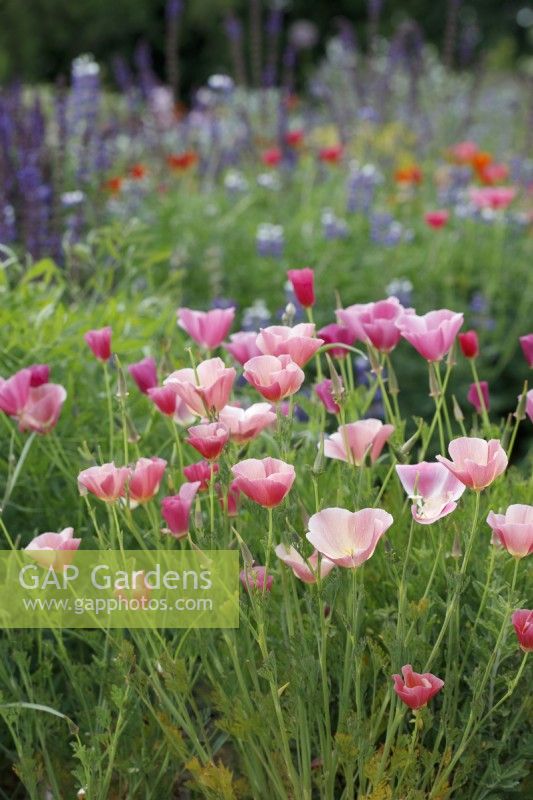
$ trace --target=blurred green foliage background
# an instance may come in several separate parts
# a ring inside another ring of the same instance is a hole
[[[92,52],[99,62],[109,66],[114,56],[121,55],[131,59],[136,45],[140,40],[148,41],[153,51],[156,69],[164,77],[165,15],[166,0],[24,0],[0,0],[0,82],[18,78],[27,81],[47,81],[68,73],[70,61],[82,52]],[[467,25],[479,30],[479,46],[490,49],[503,67],[525,52],[533,29],[531,23],[532,11],[525,0],[440,0],[312,0],[260,0],[264,21],[275,3],[283,6],[286,24],[302,18],[311,19],[318,27],[319,39],[312,53],[318,58],[328,36],[335,32],[337,18],[344,17],[354,24],[359,42],[364,46],[369,33],[369,8],[381,7],[380,32],[387,36],[403,19],[412,18],[419,23],[426,37],[442,50],[450,6],[457,6],[459,36]],[[185,0],[180,26],[180,49],[184,87],[189,89],[199,85],[214,71],[228,69],[230,63],[228,42],[223,23],[227,14],[233,12],[243,21],[245,47],[248,46],[250,0]]]

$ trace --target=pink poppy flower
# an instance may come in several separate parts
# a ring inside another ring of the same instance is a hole
[[[6,414],[10,416],[17,417],[22,413],[28,401],[31,384],[31,370],[26,368],[19,371],[6,380],[0,382],[0,409]]]
[[[531,333],[520,337],[519,341],[525,358],[527,363],[529,367],[533,367],[533,333]]]
[[[441,455],[437,455],[437,460],[453,473],[455,477],[468,487],[478,491],[488,486],[500,475],[505,471],[508,461],[507,456],[499,440],[495,439],[488,441],[474,437],[460,437],[451,441],[448,448],[452,461]]]
[[[268,403],[256,403],[245,409],[235,406],[228,405],[223,408],[219,415],[219,421],[225,425],[229,432],[230,439],[238,443],[244,443],[256,437],[264,430],[275,423],[276,419],[276,415],[272,410],[272,406]]]
[[[108,361],[111,355],[111,344],[112,328],[108,326],[101,329],[90,330],[84,334],[84,339],[96,358],[101,361],[104,362]]]
[[[341,460],[361,467],[368,452],[370,455],[371,464],[375,462],[379,456],[385,444],[394,431],[394,425],[384,424],[378,419],[369,418],[345,425],[339,427],[338,431],[325,439],[324,448],[325,457]]]
[[[72,563],[74,554],[81,544],[81,539],[73,537],[74,531],[72,527],[67,527],[58,533],[50,532],[41,534],[34,538],[27,546],[24,550],[36,561],[43,567],[53,569],[54,571],[61,570],[68,564]]]
[[[520,559],[525,557],[533,552],[533,506],[522,504],[511,504],[504,514],[496,514],[490,510],[486,521],[493,531],[492,543],[501,545],[513,556]]]
[[[18,417],[19,428],[21,431],[30,430],[44,435],[54,428],[58,421],[67,393],[63,386],[56,384],[42,384],[35,388],[30,388],[26,405]]]
[[[405,314],[397,319],[396,323],[400,330],[402,336],[427,360],[431,362],[438,362],[449,352],[462,325],[464,317],[462,313],[455,313],[446,309],[439,309],[420,316],[413,314]]]
[[[185,537],[188,533],[189,527],[190,511],[196,495],[200,487],[200,482],[185,483],[181,486],[177,495],[165,497],[161,503],[162,515],[166,522],[171,535],[178,539]]]
[[[125,488],[131,474],[129,467],[117,467],[113,462],[89,468],[81,472],[78,476],[78,486],[80,494],[83,496],[89,492],[105,502],[113,502],[125,495]]]
[[[212,423],[203,423],[188,429],[188,437],[185,441],[196,449],[203,457],[210,461],[218,459],[229,439],[229,432],[225,425],[218,422]]]
[[[344,344],[352,346],[356,338],[352,331],[348,326],[332,323],[318,330],[318,336],[323,339],[325,344]],[[350,355],[350,351],[340,346],[337,348],[331,348],[328,352],[330,356],[338,359],[345,358]]]
[[[478,414],[482,414],[482,403],[481,403],[477,385],[474,383],[470,385],[467,395],[467,400],[475,409]],[[484,409],[489,412],[490,406],[489,387],[487,381],[479,381],[479,388],[483,401]]]
[[[470,164],[479,151],[478,145],[474,141],[466,140],[468,141],[459,142],[450,149],[450,154],[455,162],[459,164]]]
[[[512,614],[512,621],[519,643],[521,649],[525,652],[533,652],[533,610],[519,609]]]
[[[50,367],[45,364],[34,364],[28,367],[31,373],[30,384],[31,387],[36,388],[40,386],[49,382],[50,371]]]
[[[387,512],[378,508],[366,508],[353,513],[343,508],[334,507],[325,509],[313,515],[309,520],[306,538],[321,554],[337,565],[346,568],[353,568],[358,567],[372,556],[380,539],[393,522],[393,517]]]
[[[305,583],[310,584],[315,584],[318,579],[319,557],[318,551],[315,549],[306,561],[295,548],[280,544],[275,548],[275,552],[279,559],[285,563],[293,572],[295,576]],[[324,579],[331,571],[336,566],[333,562],[323,556],[320,560],[320,580]]]
[[[221,358],[213,358],[201,362],[194,371],[192,368],[184,368],[174,372],[166,378],[163,385],[172,387],[176,393],[186,404],[190,411],[202,417],[210,414],[217,413],[227,404],[232,390],[236,372],[234,368],[227,368]]]
[[[511,187],[494,187],[489,186],[480,188],[471,188],[469,194],[470,199],[472,203],[476,208],[481,209],[503,210],[507,208],[514,199],[517,193],[515,188]]]
[[[262,459],[245,459],[231,468],[237,488],[241,491],[250,499],[266,508],[273,508],[282,502],[290,490],[294,482],[296,475],[294,467],[281,460],[268,457]]]
[[[336,315],[338,322],[348,330],[352,337],[352,341],[358,340],[366,343],[366,335],[360,322],[360,317],[362,313],[369,311],[372,307],[373,303],[366,303],[364,304],[354,304],[344,309],[336,309]]]
[[[283,326],[271,326],[260,330],[255,343],[264,355],[276,356],[289,355],[296,364],[301,367],[307,363],[324,343],[323,339],[315,338],[315,326],[311,323],[301,323],[293,327]]]
[[[230,342],[224,343],[224,347],[233,357],[239,364],[243,365],[249,360],[254,357],[261,355],[261,352],[257,346],[256,341],[258,333],[252,331],[241,331],[234,334],[230,335]]]
[[[199,482],[198,492],[206,491],[209,488],[209,484],[211,479],[211,471],[215,474],[219,472],[219,465],[215,463],[211,464],[208,461],[202,460],[183,468],[183,472],[188,482]]]
[[[272,587],[274,578],[271,574],[266,575],[266,567],[257,565],[241,571],[240,574],[240,580],[244,588],[248,593],[251,591],[266,591],[270,592]]]
[[[436,210],[434,211],[429,211],[424,214],[424,219],[428,227],[432,228],[437,230],[442,228],[448,223],[450,215],[448,210]]]
[[[476,358],[479,354],[479,340],[476,331],[471,330],[462,334],[458,334],[458,340],[462,352],[465,357],[471,359]]]
[[[362,341],[372,344],[379,351],[389,353],[396,347],[401,337],[401,332],[396,322],[402,317],[413,315],[414,311],[403,307],[395,296],[384,300],[369,304],[358,314],[358,322],[363,334]]]
[[[340,407],[334,398],[332,392],[333,382],[329,379],[325,379],[315,386],[315,392],[328,412],[332,414],[340,414]]]
[[[309,308],[313,306],[315,302],[314,285],[314,273],[312,269],[308,268],[288,270],[287,274],[288,278],[292,285],[293,290],[297,300],[305,308]]]
[[[276,167],[281,163],[282,159],[282,152],[280,148],[273,147],[266,150],[261,154],[261,160],[264,165],[270,167]]]
[[[149,357],[128,366],[128,371],[142,393],[147,394],[149,389],[157,388],[157,368],[155,360]]]
[[[426,673],[420,674],[413,671],[412,666],[408,664],[402,667],[402,676],[397,674],[392,676],[394,683],[394,691],[401,700],[412,709],[416,710],[424,706],[441,690],[444,685],[444,681],[430,673]]]
[[[196,343],[207,349],[214,349],[220,346],[228,334],[234,319],[235,307],[224,309],[214,309],[207,312],[197,311],[186,308],[180,308],[177,312],[179,327],[185,330]]]
[[[173,387],[169,385],[167,386],[155,387],[147,390],[147,394],[159,411],[166,416],[172,417],[175,422],[183,426],[187,426],[196,418],[182,399],[176,393]]]
[[[132,469],[128,485],[128,496],[130,508],[134,508],[138,504],[144,503],[152,499],[158,491],[167,465],[166,460],[156,457],[150,458],[140,458],[136,463]]]
[[[300,388],[305,378],[303,370],[293,361],[289,355],[282,355],[278,357],[265,355],[250,359],[244,366],[244,378],[266,399],[272,402],[277,402],[284,398],[296,393]]]
[[[411,509],[413,518],[420,524],[431,524],[453,512],[457,506],[457,502],[464,492],[466,487],[446,467],[439,463],[420,462],[412,465],[396,465],[396,471],[404,489],[409,497],[414,501]]]
[[[217,496],[218,496],[220,506],[223,512],[227,514],[228,517],[236,517],[238,514],[238,510],[241,493],[237,485],[236,481],[232,481],[226,494],[223,487],[219,484],[216,485]]]

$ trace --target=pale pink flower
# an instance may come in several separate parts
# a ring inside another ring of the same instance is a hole
[[[371,462],[375,462],[379,456],[385,444],[394,431],[394,425],[384,424],[378,419],[369,418],[345,425],[339,427],[338,431],[325,439],[324,446],[324,453],[326,457],[342,460],[360,467],[363,463],[368,452]]]
[[[467,395],[467,400],[475,409],[478,414],[481,414],[483,410],[481,401],[480,400],[480,394],[483,401],[483,405],[486,411],[489,411],[490,407],[489,387],[487,381],[479,381],[479,392],[478,389],[478,385],[474,383],[470,385]]]
[[[67,527],[58,533],[52,532],[43,533],[34,538],[25,549],[33,559],[45,568],[50,568],[54,570],[60,570],[68,564],[72,563],[74,552],[80,547],[81,539],[73,537],[74,531],[72,527]]]
[[[250,359],[244,366],[244,377],[263,397],[272,402],[276,402],[297,392],[300,388],[305,378],[303,370],[293,361],[289,355],[282,355],[278,357],[265,355]]]
[[[396,322],[402,317],[413,315],[415,310],[404,308],[395,296],[384,300],[368,304],[359,314],[358,324],[362,330],[363,336],[362,341],[372,344],[379,351],[389,353],[396,347],[401,337],[401,332]]]
[[[190,411],[202,417],[208,414],[218,413],[228,402],[232,390],[236,372],[234,368],[227,368],[222,360],[218,357],[202,361],[196,369],[184,368],[174,372],[166,378],[163,385],[172,387],[176,393],[186,404]]]
[[[81,472],[78,476],[78,487],[81,495],[85,495],[89,492],[105,502],[113,502],[125,495],[125,488],[131,473],[129,467],[117,467],[113,462],[89,468]]]
[[[403,487],[410,499],[414,501],[411,509],[413,518],[420,524],[431,524],[453,512],[457,506],[457,501],[465,491],[465,485],[454,476],[446,467],[439,463],[420,462],[412,465],[397,465],[396,470]]]
[[[6,414],[10,416],[17,417],[22,413],[28,401],[31,384],[32,373],[30,369],[26,368],[19,371],[9,378],[0,382],[0,409]]]
[[[533,652],[533,610],[523,609],[518,609],[512,615],[512,621],[518,640],[521,649],[525,652]]]
[[[316,338],[314,323],[301,323],[293,327],[285,326],[272,326],[262,329],[255,340],[260,351],[265,355],[276,356],[289,355],[298,366],[304,366],[324,343],[322,339]]]
[[[372,556],[380,539],[393,522],[393,517],[387,512],[378,508],[367,508],[354,512],[341,508],[334,507],[325,509],[313,515],[309,520],[307,538],[314,547],[324,556],[339,566],[349,568],[358,567]]]
[[[333,383],[331,379],[326,379],[315,385],[315,391],[328,413],[335,414],[340,414],[340,407],[333,396]],[[339,378],[340,384],[342,388],[342,380]]]
[[[498,544],[505,548],[514,558],[522,558],[533,553],[533,506],[522,504],[511,504],[504,514],[496,514],[490,510],[486,521],[493,531],[492,544]]]
[[[488,186],[479,188],[471,188],[469,192],[469,196],[472,203],[477,209],[484,209],[488,208],[494,210],[502,210],[508,207],[515,197],[517,193],[515,187],[492,187]]]
[[[256,341],[258,334],[253,331],[241,331],[234,334],[230,335],[230,342],[224,343],[224,347],[233,357],[239,364],[243,365],[249,360],[254,357],[261,355],[261,352],[257,346]]]
[[[241,571],[239,577],[244,589],[249,593],[251,591],[266,591],[270,592],[272,587],[274,578],[271,574],[266,575],[266,567],[264,566],[256,565]]]
[[[228,334],[234,319],[235,309],[231,307],[226,309],[214,309],[207,312],[198,311],[187,308],[180,308],[177,312],[179,327],[185,330],[196,343],[207,349],[214,349],[220,346]]]
[[[474,437],[460,437],[451,441],[448,448],[452,461],[441,455],[437,455],[437,460],[443,464],[466,486],[477,491],[489,486],[495,479],[505,471],[508,461],[507,456],[499,440],[495,439],[488,441]]]
[[[292,571],[295,576],[305,583],[310,584],[314,584],[318,581],[319,567],[319,555],[316,549],[306,560],[301,555],[293,546],[288,547],[282,543],[275,548],[275,552],[279,559],[285,563]],[[335,563],[324,557],[320,557],[320,580],[324,579],[331,571],[335,567]]]
[[[318,336],[323,339],[326,345],[338,343],[339,347],[332,348],[327,351],[330,356],[338,359],[345,358],[350,355],[350,351],[346,348],[341,346],[344,344],[349,346],[353,345],[356,337],[348,327],[335,323],[331,323],[322,328],[318,332]]]
[[[167,465],[166,460],[156,457],[150,458],[140,458],[133,467],[130,476],[128,484],[128,494],[129,504],[132,509],[138,504],[144,503],[152,499],[158,491]]]
[[[186,442],[196,449],[203,457],[210,461],[215,460],[219,457],[228,441],[229,441],[229,432],[226,426],[217,421],[213,423],[203,423],[189,428]]]
[[[268,457],[262,459],[245,459],[231,468],[237,488],[253,501],[267,508],[275,507],[283,501],[293,485],[296,475],[294,467],[282,460]]]
[[[268,403],[256,403],[245,409],[235,406],[228,405],[223,408],[219,415],[219,421],[225,425],[229,432],[230,438],[237,443],[244,443],[256,437],[264,430],[276,422],[276,414],[272,410],[272,406]]]
[[[462,313],[455,313],[447,309],[439,309],[420,316],[413,314],[405,314],[396,321],[403,337],[427,360],[431,362],[439,361],[449,352],[462,325],[464,317]]]
[[[348,330],[353,338],[363,342],[366,342],[366,336],[360,321],[361,314],[365,313],[371,309],[373,303],[366,303],[364,304],[355,304],[351,305],[345,309],[336,309],[336,315],[338,322]]]
[[[527,392],[526,399],[526,413],[532,423],[533,423],[533,388]]]
[[[64,402],[67,396],[66,390],[60,384],[42,384],[35,388],[30,388],[26,405],[18,418],[20,431],[30,430],[42,434],[48,433],[57,423]]]
[[[444,681],[431,673],[425,673],[421,674],[413,671],[412,666],[409,664],[402,667],[402,673],[403,677],[397,674],[392,676],[394,683],[394,691],[402,701],[412,709],[416,710],[426,705],[432,697],[440,691],[444,685]]]

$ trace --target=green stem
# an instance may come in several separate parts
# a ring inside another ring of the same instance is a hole
[[[114,430],[113,411],[111,390],[109,368],[106,360],[103,364],[105,383],[108,417],[109,439],[109,457],[112,462],[114,458]]]

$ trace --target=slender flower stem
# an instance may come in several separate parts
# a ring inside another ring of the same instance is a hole
[[[36,436],[36,432],[32,432],[29,436],[25,443],[11,476],[7,481],[5,491],[0,506],[0,515],[3,514],[18,480],[20,473],[25,462],[33,442]]]
[[[463,579],[473,550],[474,545],[480,506],[480,491],[475,492],[475,507],[471,529],[464,557],[458,575],[457,583],[448,606],[443,624],[427,662],[424,668],[424,672],[428,671],[439,649],[455,610],[461,592]]]
[[[265,569],[263,587],[262,593],[264,596],[266,589],[271,554],[273,539],[273,509],[268,507],[268,525],[267,548],[265,558]]]
[[[109,371],[108,362],[104,360],[103,365],[105,384],[107,403],[108,418],[109,438],[109,457],[112,462],[114,458],[114,429],[113,410],[111,388]]]
[[[484,397],[482,392],[477,370],[475,359],[469,359],[472,373],[478,398],[480,404],[483,423],[486,432],[490,431],[490,420],[488,416],[488,411],[486,406]]]
[[[452,365],[449,361],[447,367],[439,397],[436,403],[436,409],[425,440],[419,460],[422,461],[425,456],[432,438],[437,422],[437,418],[440,418],[440,410],[444,399],[452,367]]]

